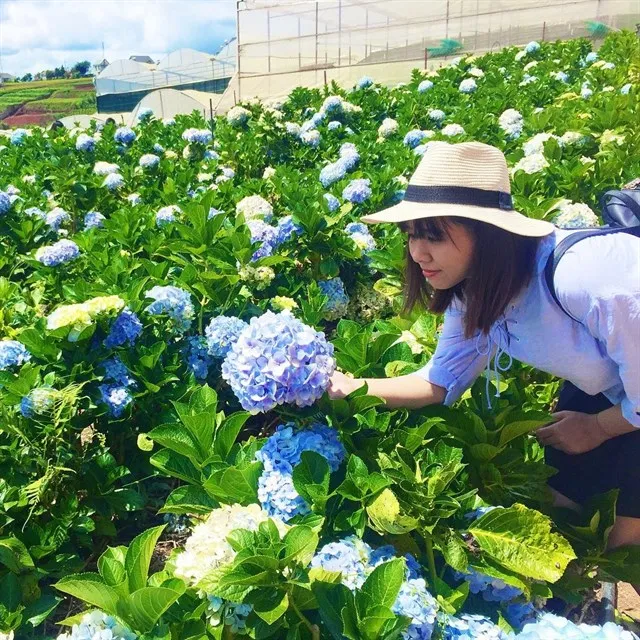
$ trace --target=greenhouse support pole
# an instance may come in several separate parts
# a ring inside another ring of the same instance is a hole
[[[428,58],[428,51],[427,47],[425,47],[424,54],[424,69],[427,70]]]
[[[271,73],[271,38],[270,15],[270,10],[267,10],[267,69],[268,73]]]
[[[338,5],[338,67],[342,66],[341,65],[341,58],[342,36],[342,0],[339,0]]]
[[[546,21],[543,22],[542,34],[542,38],[541,38],[543,42],[545,41],[546,23]]]
[[[241,0],[237,0],[236,5],[236,66],[236,72],[238,93],[241,98],[241,67],[240,44],[241,46],[240,37],[240,6]],[[234,89],[234,105],[236,102],[236,94]]]
[[[319,4],[316,0],[315,7],[315,66],[317,69],[318,63],[318,32],[319,10]]]

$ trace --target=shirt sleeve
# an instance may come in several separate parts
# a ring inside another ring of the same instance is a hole
[[[444,320],[436,349],[429,363],[414,373],[432,384],[445,388],[447,392],[443,403],[448,406],[452,405],[473,383],[485,366],[495,347],[491,349],[491,353],[481,353],[488,343],[486,337],[480,340],[480,349],[478,349],[478,338],[480,331],[471,337],[465,339],[463,322],[464,312],[460,306],[453,303],[444,314]]]
[[[626,420],[636,427],[640,427],[640,240],[629,234],[619,233],[614,236],[589,238],[581,241],[569,249],[558,265],[554,278],[556,292],[562,305],[573,317],[584,325],[587,330],[599,343],[608,356],[617,365],[625,394],[621,404],[622,414]]]

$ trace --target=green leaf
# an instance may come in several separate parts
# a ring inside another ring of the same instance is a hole
[[[354,608],[353,595],[349,589],[343,584],[331,584],[319,581],[312,582],[311,587],[319,606],[320,615],[323,622],[335,640],[343,640],[343,622],[342,611],[348,607]]]
[[[359,627],[365,640],[377,640],[385,636],[384,629],[389,622],[396,620],[396,615],[387,606],[373,606],[364,618],[360,620]]]
[[[473,535],[481,550],[500,564],[510,570],[533,579],[555,582],[562,576],[569,562],[576,557],[568,541],[559,534],[551,532],[551,520],[540,513],[519,504],[508,508],[494,509],[475,521],[469,528],[469,532]]]
[[[149,633],[163,614],[184,592],[185,588],[184,583],[180,582],[182,589],[178,590],[162,587],[144,587],[131,594],[121,604],[119,610],[121,616],[130,622],[135,631]]]
[[[301,525],[294,527],[288,531],[283,540],[285,544],[285,556],[283,561],[288,564],[295,561],[306,567],[311,562],[318,544],[318,534],[307,526]]]
[[[548,415],[536,413],[529,417],[529,414],[523,413],[518,414],[522,419],[511,421],[500,431],[499,447],[503,447],[511,441],[523,435],[531,432],[554,420]],[[516,414],[511,414],[510,418],[516,417]]]
[[[397,535],[403,534],[415,529],[418,523],[414,518],[400,513],[400,505],[396,497],[392,491],[387,488],[382,491],[367,507],[367,513],[374,527],[380,532],[385,532]]]
[[[248,412],[237,412],[226,418],[221,427],[216,431],[214,439],[214,453],[220,456],[221,460],[226,460],[237,437],[250,415]]]
[[[201,459],[197,442],[188,429],[179,424],[162,424],[151,430],[148,434],[149,438],[158,443],[162,446],[190,459],[196,465]]]
[[[207,492],[200,488],[195,486],[186,485],[177,488],[168,496],[164,506],[159,511],[159,513],[190,514],[197,514],[206,515],[219,506],[218,502],[209,496]]]
[[[9,612],[16,611],[21,603],[22,599],[22,591],[19,580],[16,574],[12,573],[6,573],[0,580],[0,605],[3,605]]]
[[[181,479],[191,484],[201,485],[201,474],[191,462],[186,458],[168,449],[162,449],[152,456],[150,459],[151,464],[167,475]]]
[[[368,577],[356,596],[356,605],[360,619],[370,615],[374,608],[379,606],[391,608],[395,602],[405,577],[405,559],[398,558],[378,565]]]
[[[97,564],[99,573],[104,581],[108,586],[116,587],[121,584],[125,583],[127,578],[125,567],[126,547],[121,547],[113,548],[109,547],[98,560]],[[128,588],[125,588],[124,595],[128,594]]]
[[[165,527],[163,525],[148,530],[137,536],[131,543],[126,553],[125,564],[128,582],[129,592],[132,594],[146,585],[151,558],[157,542]]]
[[[57,607],[61,603],[63,599],[50,594],[46,594],[41,596],[38,600],[26,607],[22,614],[24,620],[25,620],[34,627],[38,626],[48,618],[49,616]]]
[[[0,563],[5,565],[11,572],[19,574],[28,570],[34,569],[34,563],[25,545],[16,537],[11,536],[4,538],[0,538]]]
[[[139,449],[146,452],[150,452],[153,450],[154,444],[153,440],[149,438],[148,434],[140,433],[137,438],[137,445]]]
[[[112,587],[106,585],[98,574],[90,573],[84,573],[67,576],[63,578],[54,585],[55,588],[82,601],[94,606],[111,615],[117,615],[117,608],[120,597],[117,591]]]
[[[246,602],[253,605],[253,611],[263,620],[269,625],[273,624],[285,614],[289,606],[289,599],[286,592],[277,590],[270,590],[261,589],[251,593]]]
[[[308,451],[302,451],[300,463],[295,467],[292,474],[294,487],[298,492],[309,504],[316,505],[323,510],[329,491],[330,468],[326,458],[316,452]]]
[[[223,503],[237,503],[245,505],[257,502],[257,492],[258,480],[262,472],[262,463],[255,462],[243,467],[229,467],[220,473],[216,472],[204,483],[203,487],[208,494]]]

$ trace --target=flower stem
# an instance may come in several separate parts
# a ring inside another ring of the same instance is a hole
[[[311,634],[312,640],[320,640],[320,630],[318,626],[311,623],[307,617],[300,611],[295,602],[290,591],[289,593],[289,601],[293,610],[309,630]]]
[[[430,534],[424,534],[425,545],[426,547],[427,560],[432,583],[432,587],[435,591],[437,575],[434,555],[432,538]]]

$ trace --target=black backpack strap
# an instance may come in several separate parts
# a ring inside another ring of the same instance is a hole
[[[636,227],[627,227],[605,228],[579,230],[561,240],[549,256],[545,268],[545,279],[549,292],[556,303],[565,314],[575,321],[580,322],[570,314],[561,304],[555,290],[554,281],[555,272],[560,261],[566,252],[578,242],[587,238],[602,235],[607,235],[620,232],[625,233],[640,237],[640,226]]]

